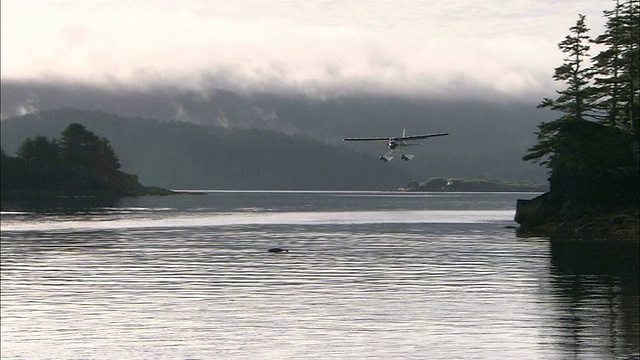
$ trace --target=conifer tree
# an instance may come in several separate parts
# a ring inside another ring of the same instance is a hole
[[[99,138],[93,133],[89,131],[82,125],[77,123],[72,123],[61,134],[61,159],[67,164],[77,169],[89,169],[92,165],[92,154],[95,153],[96,145],[98,144]]]
[[[640,3],[636,0],[629,0],[625,1],[615,0],[616,4],[613,10],[604,12],[606,19],[605,32],[592,41],[605,47],[602,51],[594,57],[593,69],[595,76],[594,92],[599,98],[598,107],[604,114],[597,119],[608,126],[614,126],[634,134],[639,134],[638,123],[640,99]]]
[[[558,141],[558,131],[561,126],[560,122],[582,120],[594,110],[594,104],[590,82],[593,74],[584,63],[589,60],[589,38],[587,34],[590,29],[585,24],[585,15],[580,14],[576,24],[570,28],[571,34],[567,35],[563,41],[558,44],[561,51],[566,54],[563,64],[555,69],[553,77],[556,81],[561,81],[567,84],[567,89],[556,91],[560,95],[555,99],[545,98],[537,107],[542,108],[549,108],[565,114],[560,118],[548,123],[542,123],[539,127],[538,138],[539,142],[530,149],[524,160],[542,161],[543,165],[550,165],[550,161],[560,151]],[[549,156],[550,160],[542,160]]]
[[[561,51],[566,54],[563,64],[555,69],[553,78],[566,84],[566,89],[558,91],[557,99],[544,99],[539,107],[562,112],[562,117],[539,126],[538,143],[528,150],[523,160],[539,161],[550,169],[550,188],[555,200],[561,202],[572,211],[589,204],[621,204],[638,200],[638,161],[633,152],[633,137],[628,134],[637,124],[638,82],[637,41],[637,17],[637,0],[634,5],[630,2],[618,6],[613,11],[604,13],[610,17],[606,33],[598,37],[595,42],[607,48],[594,58],[595,65],[588,66],[589,37],[584,15],[580,15],[575,25],[570,28],[571,33],[559,45]],[[630,25],[635,18],[636,24]]]
[[[106,138],[99,137],[80,124],[74,123],[66,128],[62,133],[61,146],[61,158],[63,162],[69,169],[72,173],[72,177],[79,180],[79,184],[75,187],[92,188],[108,188],[121,179],[122,175],[119,171],[121,165],[116,155],[109,142]]]
[[[593,98],[590,93],[589,86],[592,76],[590,69],[584,63],[589,60],[588,52],[590,49],[588,31],[590,30],[585,23],[585,15],[580,14],[578,20],[575,25],[570,28],[571,34],[567,35],[558,45],[561,51],[566,54],[563,64],[556,68],[553,76],[554,80],[564,82],[568,85],[566,89],[557,91],[559,97],[554,100],[547,98],[538,106],[541,108],[548,108],[565,113],[565,118],[570,119],[579,120],[584,119],[588,111],[592,109]]]
[[[58,169],[59,164],[58,159],[59,147],[56,140],[50,140],[43,136],[36,136],[34,139],[28,138],[24,141],[16,153],[20,159],[24,162],[24,167],[25,175],[40,182],[50,182],[54,179],[47,178],[47,174],[55,173]]]

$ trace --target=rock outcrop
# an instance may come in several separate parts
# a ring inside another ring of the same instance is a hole
[[[550,236],[574,237],[607,240],[632,240],[636,241],[640,240],[639,223],[639,210],[637,206],[602,207],[590,206],[577,206],[567,202],[561,202],[549,192],[530,200],[517,200],[515,221],[520,224],[519,233]]]

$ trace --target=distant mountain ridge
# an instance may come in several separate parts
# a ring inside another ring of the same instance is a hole
[[[485,101],[466,99],[429,99],[360,94],[328,98],[320,98],[301,94],[251,93],[236,93],[220,89],[187,90],[158,86],[153,88],[135,89],[115,86],[108,88],[77,84],[2,81],[0,96],[3,119],[30,112],[67,107],[88,110],[98,109],[125,117],[178,121],[230,129],[264,129],[291,135],[303,136],[336,145],[341,144],[344,137],[401,135],[403,127],[410,134],[437,132],[449,132],[447,139],[431,139],[415,150],[416,158],[402,168],[411,173],[411,179],[422,181],[437,176],[456,178],[492,178],[510,181],[546,182],[546,170],[537,165],[521,161],[527,150],[536,142],[537,125],[552,118],[551,112],[536,109],[537,100],[523,101],[500,99]],[[385,152],[384,146],[377,144],[350,144],[348,148],[376,158]],[[407,184],[403,181],[396,186]]]
[[[401,167],[379,162],[375,156],[367,156],[346,148],[327,144],[307,137],[287,135],[273,131],[261,129],[231,129],[180,122],[124,117],[100,111],[90,111],[67,108],[66,109],[48,110],[2,120],[2,148],[11,156],[26,138],[38,135],[54,138],[70,123],[79,123],[98,135],[109,139],[113,148],[126,172],[136,174],[143,185],[175,189],[301,189],[324,190],[391,190],[412,179],[412,175]]]

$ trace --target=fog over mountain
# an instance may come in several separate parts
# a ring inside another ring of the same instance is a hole
[[[405,127],[409,134],[437,132],[450,132],[449,136],[425,140],[423,146],[415,148],[416,158],[402,166],[418,180],[425,180],[433,176],[456,177],[487,177],[505,180],[526,180],[544,182],[546,178],[545,169],[521,160],[527,149],[536,142],[535,133],[538,123],[551,119],[553,114],[537,109],[536,102],[427,99],[364,94],[321,99],[302,95],[263,93],[242,94],[216,89],[199,92],[166,87],[141,91],[125,88],[113,89],[84,85],[4,81],[2,85],[1,102],[3,118],[31,112],[39,109],[72,108],[103,111],[127,117],[137,117],[164,120],[175,120],[202,125],[229,128],[261,128],[289,134],[305,136],[366,154],[373,162],[387,150],[382,143],[342,143],[344,137],[400,135]]]
[[[93,111],[66,108],[53,110],[45,110],[5,120],[2,124],[2,146],[10,154],[19,147],[22,141],[17,139],[33,138],[38,135],[60,140],[61,132],[73,123],[78,123],[96,134],[109,140],[124,172],[137,175],[142,184],[175,189],[262,189],[285,190],[393,190],[414,179],[409,169],[400,163],[388,164],[370,160],[367,156],[348,149],[336,147],[307,137],[286,135],[278,132],[261,129],[227,129],[219,127],[198,125],[184,122],[124,117],[100,111]]]
[[[345,149],[357,151],[375,160],[386,151],[381,144],[343,144],[342,137],[401,135],[403,127],[411,134],[449,131],[450,136],[428,140],[415,151],[416,159],[401,165],[419,181],[433,176],[456,177],[490,177],[506,180],[546,181],[546,170],[520,160],[535,142],[537,125],[553,118],[553,114],[535,108],[543,97],[552,97],[557,86],[552,77],[554,68],[563,62],[558,46],[580,14],[585,14],[592,34],[601,34],[604,24],[603,12],[613,4],[597,0],[577,0],[565,3],[552,0],[411,1],[267,1],[250,0],[190,1],[113,1],[2,0],[1,7],[1,119],[59,107],[102,111],[122,116],[178,121],[222,128],[267,129],[290,135],[302,135]]]
[[[563,60],[556,46],[579,15],[585,13],[595,33],[602,25],[602,11],[610,6],[603,0],[507,0],[448,1],[426,0],[368,1],[276,1],[240,0],[192,1],[188,0],[156,1],[2,0],[1,18],[1,79],[58,82],[76,82],[117,89],[121,84],[138,89],[169,87],[195,90],[219,88],[242,93],[249,91],[301,94],[323,98],[361,93],[438,98],[538,98],[553,90],[552,69]]]

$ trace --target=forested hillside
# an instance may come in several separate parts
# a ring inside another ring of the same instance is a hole
[[[411,174],[400,166],[405,164],[384,164],[378,161],[375,155],[367,156],[343,147],[332,146],[303,136],[290,136],[268,130],[252,129],[228,129],[174,121],[170,122],[137,118],[127,118],[99,111],[83,111],[75,109],[60,109],[39,112],[2,121],[2,148],[7,154],[12,156],[25,139],[40,135],[54,139],[70,123],[79,123],[100,136],[108,139],[119,159],[124,172],[136,174],[142,184],[173,189],[377,189],[395,189],[413,179]]]
[[[536,127],[541,122],[553,119],[553,112],[536,110],[536,99],[514,99],[508,96],[502,99],[486,100],[439,98],[405,98],[387,95],[355,94],[323,99],[299,94],[258,93],[244,94],[209,88],[196,92],[161,86],[142,90],[120,88],[116,91],[79,84],[2,81],[0,96],[3,118],[38,110],[68,107],[89,110],[97,109],[127,117],[139,117],[169,121],[175,120],[209,126],[221,126],[226,128],[263,129],[309,137],[327,143],[341,145],[342,138],[368,136],[400,136],[404,127],[408,134],[439,132],[449,132],[447,139],[431,139],[415,151],[416,157],[405,168],[413,173],[416,179],[423,181],[435,176],[462,178],[475,178],[486,177],[505,180],[543,182],[547,179],[546,171],[537,165],[520,161],[528,148],[534,145]],[[385,152],[384,146],[377,144],[350,144],[348,148],[377,158]]]

